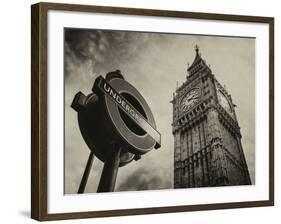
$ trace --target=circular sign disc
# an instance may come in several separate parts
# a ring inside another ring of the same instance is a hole
[[[105,107],[110,119],[112,124],[112,128],[114,128],[120,136],[128,145],[128,149],[134,153],[139,154],[143,154],[149,151],[155,147],[156,142],[150,135],[137,125],[132,118],[127,115],[127,113],[114,102],[111,97],[106,94],[104,95],[105,103]],[[148,105],[145,100],[135,87],[123,79],[118,78],[114,78],[109,80],[109,84],[122,96],[123,96],[130,105],[141,114],[146,121],[150,124],[152,128],[156,129],[155,121],[152,113]]]

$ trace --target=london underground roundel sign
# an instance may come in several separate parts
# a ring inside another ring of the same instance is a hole
[[[122,147],[122,152],[120,156],[120,167],[130,162],[134,159],[138,159],[142,154],[146,153],[154,148],[156,149],[161,146],[161,135],[156,129],[155,121],[151,110],[145,100],[137,89],[123,78],[119,71],[115,71],[107,74],[105,79],[100,75],[95,81],[92,89],[92,93],[86,96],[81,92],[77,93],[73,101],[72,106],[78,113],[78,119],[80,130],[85,141],[89,148],[94,151],[95,155],[103,161],[106,159],[108,144],[113,141]]]

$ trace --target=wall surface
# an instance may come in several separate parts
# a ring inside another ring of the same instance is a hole
[[[29,218],[30,214],[30,40],[30,5],[37,1],[24,0],[13,1],[3,1],[1,7],[1,33],[0,38],[1,60],[1,89],[0,135],[1,153],[0,159],[1,175],[1,193],[0,204],[1,210],[0,223],[36,223]],[[279,162],[281,141],[278,137],[280,133],[280,121],[281,105],[276,100],[275,109],[276,107],[275,132],[276,140],[275,145],[276,177],[275,191],[276,207],[239,209],[235,209],[186,213],[122,217],[78,220],[73,220],[53,223],[132,223],[211,223],[280,223],[281,214],[280,175],[281,166]],[[263,1],[235,0],[222,1],[218,0],[197,0],[183,1],[177,0],[169,1],[153,0],[149,1],[141,0],[136,1],[124,0],[112,0],[104,1],[100,0],[90,1],[83,0],[77,1],[68,1],[68,3],[93,4],[100,5],[178,10],[236,14],[264,16],[275,16],[275,54],[276,62],[280,60],[280,37],[281,20],[279,2],[272,0]],[[275,65],[275,83],[281,83],[280,76],[280,64]],[[281,94],[280,88],[276,85],[275,99],[279,98]]]

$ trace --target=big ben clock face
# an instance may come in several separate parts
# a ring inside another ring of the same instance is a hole
[[[194,88],[190,90],[190,91],[185,94],[181,101],[180,107],[181,109],[181,111],[185,111],[192,107],[200,98],[201,96],[201,90],[198,86],[197,88]]]
[[[218,95],[219,102],[224,109],[231,115],[232,115],[232,110],[229,102],[225,95],[219,90],[217,91]]]

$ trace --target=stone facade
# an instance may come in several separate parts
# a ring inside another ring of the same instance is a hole
[[[173,97],[173,117],[174,153],[174,188],[188,188],[214,186],[239,185],[249,185],[251,182],[241,143],[241,134],[235,112],[235,106],[232,101],[231,97],[216,79],[210,68],[201,57],[198,47],[196,47],[196,56],[193,63],[188,69],[188,74],[184,83],[178,87]],[[197,90],[197,95],[191,95],[191,90]],[[184,109],[183,104],[186,104]]]

